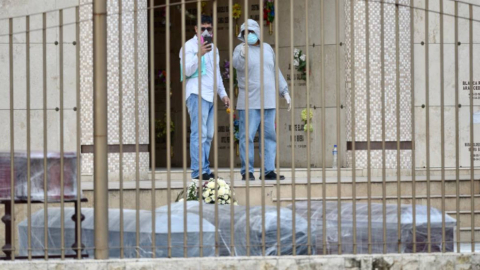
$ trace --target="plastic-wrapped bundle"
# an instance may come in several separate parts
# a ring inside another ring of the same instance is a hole
[[[250,251],[252,255],[262,255],[262,207],[257,206],[250,208],[250,241],[251,249]],[[277,255],[277,207],[266,206],[265,213],[265,233],[266,255]],[[291,210],[284,208],[280,208],[280,237],[281,255],[293,255],[292,228],[292,224],[293,214]],[[307,221],[298,215],[295,220],[295,242],[297,255],[308,255],[307,237],[308,227]],[[242,255],[246,255],[246,238],[241,236],[246,236],[246,213],[244,212],[239,221],[235,227],[235,231],[239,238],[235,237],[235,242],[240,244],[236,251]],[[315,245],[314,240],[312,245]],[[315,239],[313,235],[312,240]]]
[[[234,243],[235,247],[233,251],[231,249],[231,205],[218,205],[218,229],[220,238],[219,249],[221,256],[247,256],[246,248],[247,244],[246,239],[247,232],[246,215],[246,206],[234,206]],[[250,256],[262,256],[262,206],[250,207]],[[277,207],[266,206],[265,211],[265,243],[266,255],[277,255]],[[292,229],[292,214],[291,210],[284,208],[280,208],[280,239],[281,255],[289,255],[293,254]],[[304,255],[308,254],[307,247],[307,222],[304,218],[297,216],[295,221],[296,235],[295,241],[296,245],[296,254],[300,255]],[[211,204],[204,204],[202,207],[202,217],[215,225],[215,205]],[[198,202],[192,201],[187,201],[187,213],[199,214],[199,206]],[[171,204],[171,212],[183,216],[184,208],[183,202]],[[157,212],[167,213],[167,206],[157,208]],[[312,245],[314,245],[314,235],[312,235]]]
[[[136,258],[137,254],[136,245],[136,210],[124,209],[123,215],[124,225],[124,257],[129,258]],[[59,255],[61,251],[60,208],[48,208],[48,241],[49,255]],[[152,258],[152,212],[147,210],[140,210],[140,240],[139,257]],[[109,254],[111,258],[120,257],[120,209],[109,209],[109,244],[110,250]],[[183,216],[172,212],[171,219],[172,225],[171,229],[172,257],[184,257],[184,241]],[[167,243],[168,227],[168,217],[166,213],[156,213],[156,226],[155,231],[156,239],[156,257],[168,257]],[[42,209],[32,215],[32,241],[33,255],[44,255],[44,210]],[[82,208],[82,214],[86,217],[82,224],[82,242],[86,248],[85,252],[92,258],[94,253],[94,212],[92,208]],[[199,257],[199,217],[189,212],[187,217],[188,241],[188,257]],[[65,241],[66,255],[75,253],[70,247],[75,243],[75,223],[71,219],[75,209],[66,207],[64,219],[65,229]],[[210,222],[203,220],[203,242],[205,246],[203,250],[203,256],[214,256],[215,228]],[[28,220],[26,219],[19,224],[20,255],[27,255],[28,247]]]
[[[44,200],[44,156],[43,152],[31,152],[30,158],[31,176],[31,200]],[[61,171],[60,160],[60,153],[50,151],[47,155],[47,179],[48,183],[47,190],[47,195],[49,200],[60,200],[60,175]],[[27,152],[16,152],[14,155],[15,194],[15,199],[26,199],[28,194],[27,183]],[[76,153],[64,153],[64,199],[74,199],[77,195],[76,185],[77,177],[77,158]],[[0,152],[0,199],[10,199],[11,183],[11,161],[9,152]]]
[[[328,254],[338,254],[338,220],[339,216],[338,211],[337,202],[326,202],[326,249]],[[357,203],[355,211],[356,215],[356,236],[357,253],[362,254],[368,253],[368,204],[364,203]],[[342,253],[347,254],[353,254],[353,207],[352,203],[341,203],[341,231]],[[405,253],[409,253],[413,252],[413,205],[401,205],[401,248],[400,252]],[[372,253],[383,253],[383,205],[372,203],[371,206]],[[385,207],[386,213],[386,239],[387,253],[398,253],[397,205],[390,204]],[[323,254],[323,202],[319,201],[312,201],[311,206],[312,238],[315,234],[317,253]],[[428,247],[427,244],[427,207],[422,205],[416,205],[416,232],[417,252],[426,252]],[[442,252],[442,212],[434,208],[430,208],[430,212],[432,252]],[[446,238],[446,251],[453,251],[454,230],[456,225],[456,220],[445,214]],[[307,202],[297,202],[295,205],[297,213],[306,219],[308,207]]]

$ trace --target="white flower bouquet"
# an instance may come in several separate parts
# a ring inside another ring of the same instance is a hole
[[[221,178],[216,179],[212,178],[202,184],[202,191],[201,195],[204,202],[208,204],[215,204],[216,201],[220,205],[231,204],[238,205],[236,200],[234,198],[234,194],[230,188],[229,184]],[[199,193],[199,189],[197,183],[198,180],[192,180],[186,191],[187,201],[198,201]],[[184,191],[181,191],[177,197],[176,202],[180,202],[184,200]]]
[[[233,195],[229,185],[222,179],[216,179],[218,180],[212,179],[204,183],[202,197],[205,203],[214,204],[216,200],[217,203],[222,205],[226,204],[230,204],[232,203],[237,204],[233,197]],[[215,180],[217,183],[215,185]]]
[[[293,64],[296,70],[300,72],[301,72],[301,78],[304,80],[306,80],[306,55],[300,50],[296,48],[294,50],[294,60]]]

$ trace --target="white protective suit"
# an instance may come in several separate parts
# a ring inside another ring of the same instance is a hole
[[[249,45],[248,52],[249,84],[249,109],[261,109],[261,97],[260,74],[260,45]],[[268,43],[263,43],[264,51],[264,109],[275,109],[276,105],[275,70],[276,70],[275,53],[272,47]],[[237,77],[239,90],[239,94],[237,100],[237,110],[245,110],[245,58],[241,55],[242,47],[245,45],[242,43],[235,48],[233,55],[233,66],[237,71]],[[285,96],[288,92],[288,84],[280,71],[279,76],[279,96]],[[260,27],[256,21],[249,19],[248,22],[248,30],[254,31],[260,40]],[[242,34],[245,29],[245,23],[242,24],[240,33],[238,37],[242,42],[246,42],[242,35]]]

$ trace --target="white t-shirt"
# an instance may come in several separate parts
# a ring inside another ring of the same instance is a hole
[[[216,64],[217,80],[217,93],[222,100],[227,94],[224,86],[219,65],[220,61],[220,57],[217,48],[215,47],[216,56],[217,63],[214,62],[214,57],[213,50],[204,55],[205,59],[206,74],[201,75],[201,95],[203,99],[209,102],[213,102],[214,94],[214,65]],[[184,47],[185,49],[185,68],[183,68],[183,74],[187,77],[186,82],[186,100],[192,94],[198,95],[199,90],[198,77],[187,79],[197,71],[199,65],[198,58],[198,45],[197,36],[194,36],[193,38],[187,41]],[[183,57],[182,48],[179,55],[181,65],[183,64],[182,57]]]

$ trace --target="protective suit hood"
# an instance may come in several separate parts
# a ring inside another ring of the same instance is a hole
[[[260,27],[258,23],[254,20],[250,19],[248,19],[248,30],[254,31],[254,32],[260,40]],[[242,35],[245,29],[245,24],[244,22],[241,26],[240,32],[237,38],[243,42],[246,42],[243,36]]]

